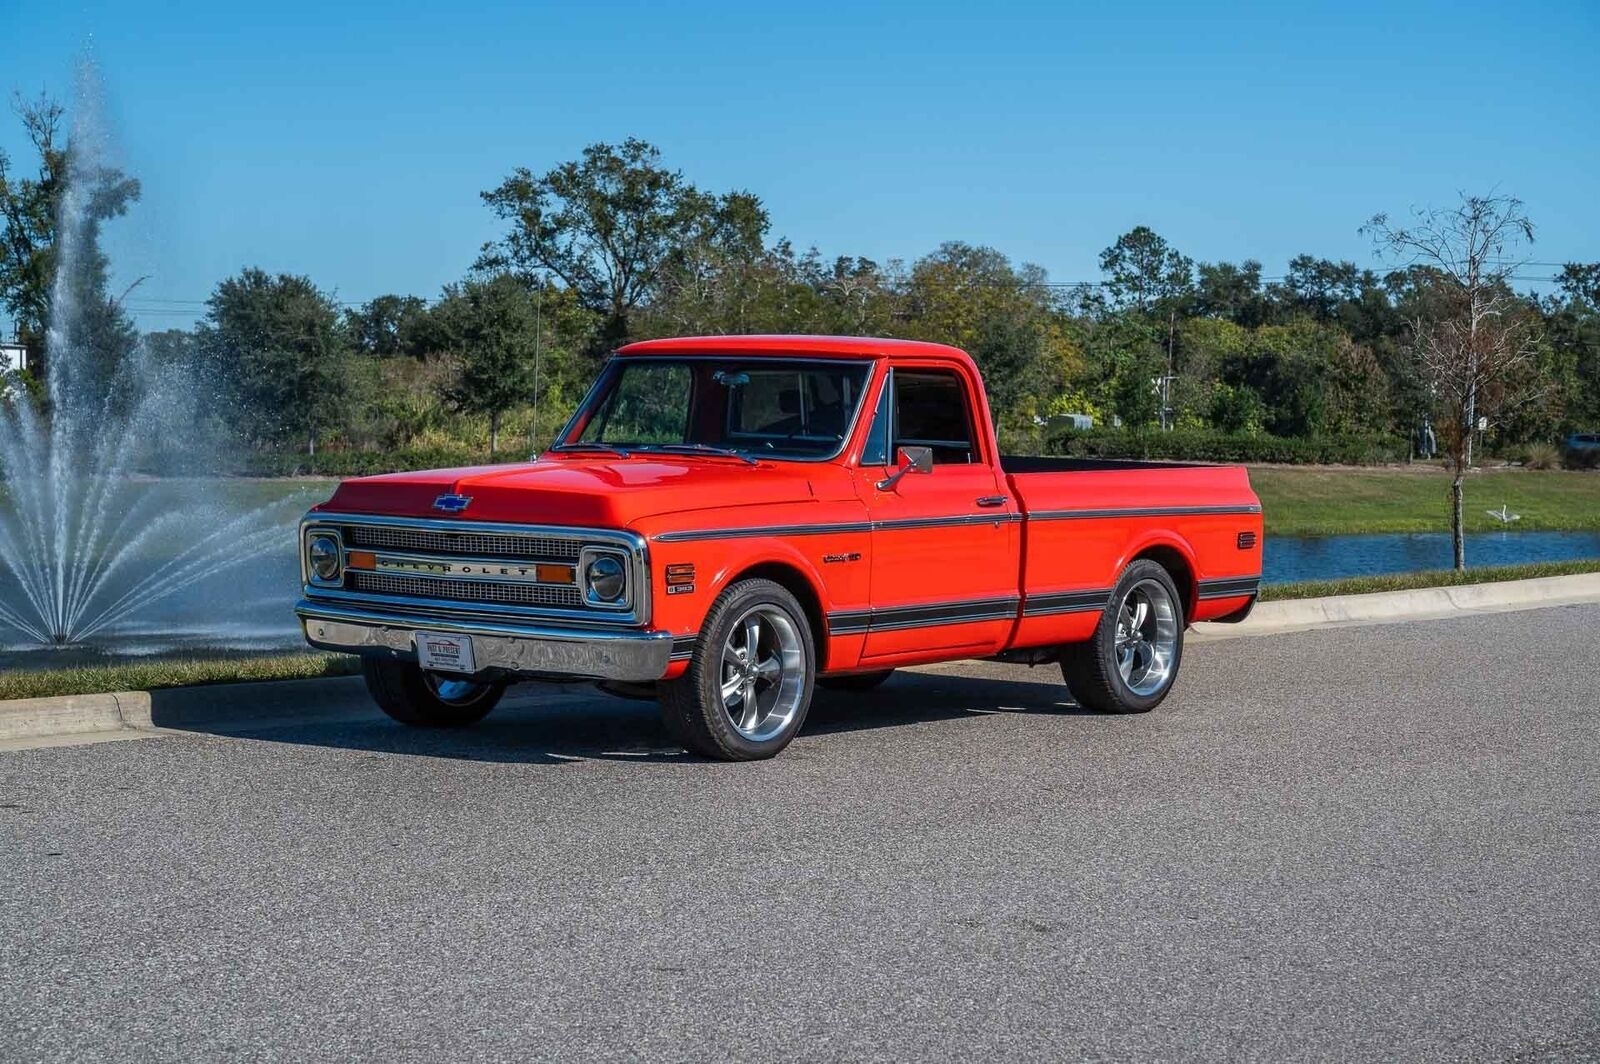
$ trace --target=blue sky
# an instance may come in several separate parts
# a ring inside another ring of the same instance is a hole
[[[1496,187],[1522,197],[1541,234],[1531,256],[1540,261],[1600,260],[1600,5],[1591,0],[1523,5],[1499,3],[1181,4],[748,4],[317,3],[285,0],[270,4],[0,0],[0,81],[7,90],[70,92],[75,59],[87,49],[99,62],[123,165],[144,182],[144,200],[110,235],[119,278],[142,277],[140,323],[149,329],[192,322],[203,301],[218,280],[248,265],[307,274],[348,302],[391,291],[429,295],[461,275],[498,226],[477,197],[519,164],[541,171],[596,140],[651,139],[692,181],[711,190],[751,189],[767,202],[776,233],[831,254],[914,259],[948,238],[990,244],[1065,281],[1098,277],[1097,252],[1134,224],[1148,224],[1196,259],[1261,259],[1272,276],[1297,252],[1373,261],[1356,228],[1368,215]],[[21,163],[20,130],[4,121],[0,144]]]

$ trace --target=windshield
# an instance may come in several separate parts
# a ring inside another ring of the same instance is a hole
[[[830,459],[842,450],[869,377],[871,363],[839,360],[794,360],[732,357],[617,358],[609,366],[560,447],[632,450],[721,451],[750,456],[805,460]]]

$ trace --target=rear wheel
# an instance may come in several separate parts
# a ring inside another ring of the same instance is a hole
[[[733,761],[770,758],[787,746],[802,726],[813,692],[815,655],[811,631],[801,607],[792,594],[776,582],[752,578],[733,585],[723,593],[709,611],[690,664],[682,677],[659,685],[663,719],[670,733],[690,751],[715,759]]]
[[[449,728],[474,724],[488,714],[500,700],[507,685],[502,681],[479,681],[425,671],[412,662],[372,658],[363,658],[363,675],[369,692],[382,710],[393,719],[411,726]]]
[[[826,689],[850,692],[863,692],[875,689],[883,684],[893,673],[894,669],[888,669],[870,672],[854,673],[819,677],[817,683]]]
[[[1157,562],[1141,558],[1130,564],[1121,576],[1091,640],[1067,648],[1062,660],[1063,676],[1075,700],[1086,708],[1113,713],[1146,712],[1160,703],[1171,689],[1181,662],[1185,618],[1182,600],[1169,572]]]

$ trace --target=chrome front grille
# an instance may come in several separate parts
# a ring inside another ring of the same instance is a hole
[[[647,541],[630,530],[552,525],[532,525],[436,518],[407,518],[314,511],[301,522],[301,565],[306,599],[350,603],[377,610],[391,609],[407,616],[545,618],[578,625],[637,626],[649,623],[652,606]],[[627,588],[621,601],[610,605],[586,599],[579,570],[591,553],[608,552],[625,560]],[[312,536],[330,533],[338,537],[344,554],[344,570],[336,583],[318,582],[309,568],[308,547]],[[536,573],[529,568],[535,563],[561,566],[562,572]]]
[[[568,608],[577,608],[583,605],[578,587],[512,583],[493,583],[467,580],[411,577],[351,570],[347,575],[349,589],[366,593],[471,602]]]
[[[346,547],[396,550],[456,556],[497,557],[577,562],[582,544],[578,539],[530,535],[418,529],[390,526],[357,524],[345,526],[341,531]]]

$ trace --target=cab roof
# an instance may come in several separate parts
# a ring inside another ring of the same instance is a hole
[[[661,354],[708,354],[735,353],[743,355],[787,355],[802,354],[815,357],[859,357],[866,356],[913,357],[933,357],[969,361],[968,356],[958,348],[938,343],[888,338],[837,336],[763,334],[759,335],[724,335],[657,339],[628,344],[618,350],[618,354],[626,356]]]

